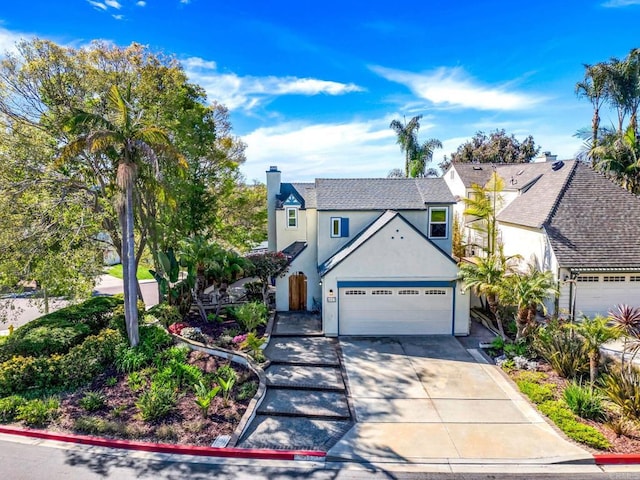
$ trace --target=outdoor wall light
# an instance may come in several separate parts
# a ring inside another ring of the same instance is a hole
[[[333,296],[334,294],[333,290],[331,288],[329,291],[329,296]]]

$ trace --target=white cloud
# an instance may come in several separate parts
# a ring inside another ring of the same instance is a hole
[[[603,7],[610,8],[617,8],[630,6],[635,5],[640,5],[640,0],[610,0],[603,3],[602,4]]]
[[[22,40],[30,38],[34,36],[33,34],[24,33],[18,32],[14,32],[0,27],[0,57],[6,52],[16,52],[16,43]]]
[[[141,0],[137,2],[136,1],[136,5],[140,7],[142,7],[146,6],[146,2]]]
[[[115,9],[119,9],[121,8],[121,4],[118,2],[114,0],[106,0],[104,1],[105,5],[106,5]]]
[[[180,0],[180,3],[183,4],[189,4],[191,0]]]
[[[216,63],[192,56],[182,62],[190,79],[203,87],[211,100],[216,100],[224,104],[230,109],[241,108],[249,110],[255,107],[264,101],[277,96],[286,95],[304,95],[311,96],[320,94],[339,95],[362,91],[362,88],[352,83],[348,84],[311,78],[301,78],[293,76],[280,77],[274,76],[240,76],[234,73],[221,73],[216,70]]]
[[[123,16],[125,15],[119,14],[115,15],[112,15],[113,18],[117,20],[121,20],[125,17]]]
[[[376,66],[372,66],[370,69],[387,80],[406,85],[416,96],[429,101],[438,106],[466,108],[480,110],[519,110],[531,107],[543,100],[541,97],[536,97],[522,93],[509,91],[505,85],[497,86],[486,86],[479,83],[468,75],[461,67],[451,68],[441,67],[433,71],[421,73],[416,73]]]
[[[91,0],[87,0],[90,5],[99,10],[101,10],[106,11],[108,8],[106,4],[99,2],[98,2]]]
[[[262,127],[242,137],[248,146],[246,151],[247,161],[241,168],[249,180],[257,179],[264,182],[264,172],[272,165],[277,165],[289,181],[308,181],[318,177],[385,177],[390,169],[402,167],[403,156],[395,141],[395,133],[390,129],[387,120],[345,122],[343,123],[307,124],[292,122],[285,123],[272,127]]]

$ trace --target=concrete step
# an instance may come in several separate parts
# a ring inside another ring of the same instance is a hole
[[[298,337],[276,337],[272,339],[264,352],[266,356],[272,363],[281,364],[328,366],[339,366],[340,363],[337,352],[337,342],[335,338],[319,337]]]
[[[279,449],[315,450],[328,451],[353,425],[352,421],[336,420],[321,420],[302,417],[284,417],[257,415],[243,437],[237,445],[241,448]]]
[[[281,388],[269,388],[263,401],[257,411],[258,414],[263,414],[283,416],[301,416],[317,418],[349,420],[351,417],[347,401],[345,395],[341,393],[317,390],[305,390]]]
[[[313,389],[343,391],[345,390],[345,385],[340,370],[334,367],[317,367],[305,365],[301,366],[286,364],[272,364],[266,369],[267,385],[269,388],[276,387],[283,387],[301,389]]]
[[[306,312],[278,312],[274,329],[271,335],[278,336],[297,336],[322,335],[322,322],[319,315]]]

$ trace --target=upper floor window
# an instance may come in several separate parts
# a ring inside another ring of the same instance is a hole
[[[298,209],[296,208],[286,208],[286,214],[287,228],[297,228],[298,226]]]
[[[433,238],[442,239],[447,238],[448,224],[448,208],[432,207],[429,210],[429,238]]]
[[[349,237],[349,219],[340,217],[330,217],[330,235],[332,238],[345,237]]]

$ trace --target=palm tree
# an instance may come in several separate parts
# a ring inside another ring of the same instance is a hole
[[[501,336],[505,338],[504,330],[500,313],[499,308],[501,297],[505,296],[506,277],[512,273],[511,258],[506,257],[500,253],[483,257],[475,257],[473,262],[465,262],[460,265],[459,272],[459,277],[464,283],[465,290],[472,290],[476,295],[486,297],[488,306],[495,319]]]
[[[480,186],[476,184],[472,185],[471,197],[463,199],[466,208],[464,214],[478,218],[471,224],[470,228],[479,232],[484,238],[486,235],[486,242],[482,247],[486,254],[490,256],[494,254],[498,248],[498,226],[496,216],[498,211],[502,208],[503,200],[501,193],[504,188],[504,180],[494,171],[490,179],[485,186]]]
[[[598,136],[600,121],[600,110],[606,98],[607,79],[606,68],[602,62],[594,65],[584,65],[585,69],[585,75],[583,80],[577,83],[575,88],[576,94],[580,97],[585,97],[589,99],[593,107],[591,146],[594,147],[598,145]]]
[[[394,119],[390,124],[390,128],[397,134],[397,142],[400,146],[401,150],[405,153],[405,166],[404,171],[406,179],[409,177],[411,160],[418,145],[417,133],[420,127],[420,120],[423,115],[413,116],[408,123],[404,119],[404,123]]]
[[[542,272],[532,263],[530,263],[527,272],[523,274],[520,273],[509,276],[506,282],[506,296],[505,301],[517,307],[516,323],[517,329],[516,340],[520,339],[527,335],[527,329],[535,324],[535,319],[538,306],[542,307],[546,314],[546,308],[544,302],[546,299],[556,294],[555,282],[553,278],[553,274],[549,271]]]
[[[584,317],[580,323],[574,324],[570,324],[570,327],[575,329],[584,340],[589,357],[590,371],[590,380],[592,388],[597,378],[600,359],[600,349],[603,344],[610,340],[617,338],[619,334],[615,329],[607,325],[608,319],[601,316],[596,316],[593,318]]]
[[[597,147],[591,149],[590,155],[595,161],[595,169],[602,172],[624,188],[635,194],[640,193],[640,142],[637,137],[637,132],[630,124],[624,133],[616,132],[608,132]]]
[[[156,127],[144,125],[140,112],[136,112],[131,102],[131,90],[126,91],[126,97],[122,95],[118,87],[113,85],[107,96],[107,112],[103,115],[78,110],[68,119],[67,130],[79,135],[63,149],[62,160],[87,152],[92,155],[98,155],[115,167],[116,185],[120,193],[117,202],[117,207],[122,235],[122,245],[121,258],[123,266],[125,317],[129,342],[132,347],[139,343],[137,303],[137,287],[134,233],[134,191],[139,171],[144,163],[150,164],[157,173],[159,169],[159,162],[157,154],[171,145],[170,140],[164,131]]]
[[[422,145],[416,146],[409,165],[409,176],[413,178],[422,177],[438,173],[433,169],[427,170],[427,164],[431,162],[433,158],[433,153],[436,148],[442,148],[442,144],[440,140],[433,138],[424,142]]]

